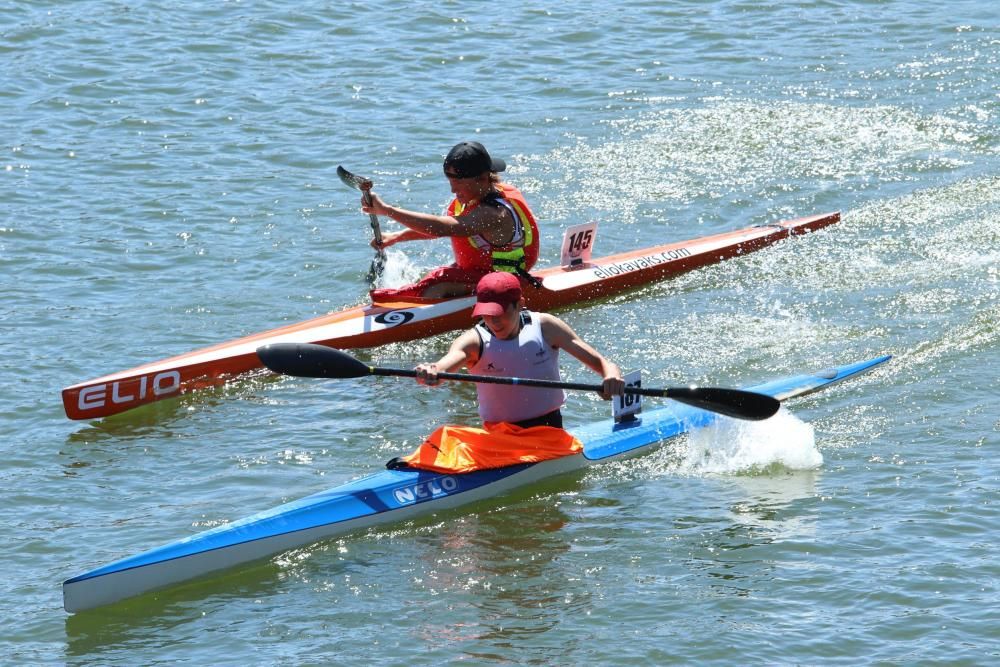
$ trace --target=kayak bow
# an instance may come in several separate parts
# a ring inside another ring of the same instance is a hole
[[[521,486],[600,463],[642,455],[658,447],[664,441],[719,419],[714,413],[683,405],[673,405],[648,411],[634,421],[618,424],[609,419],[572,429],[584,445],[583,453],[552,460],[456,475],[410,470],[386,470],[112,563],[66,580],[63,584],[64,606],[67,612],[77,612],[104,605],[309,544],[388,523],[407,520],[504,494]],[[890,356],[881,357],[812,374],[789,377],[746,388],[782,400],[805,395],[867,371],[889,360]]]

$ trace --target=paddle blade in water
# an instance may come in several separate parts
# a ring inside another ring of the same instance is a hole
[[[377,248],[376,255],[371,264],[367,277],[368,281],[374,289],[378,279],[382,276],[386,259],[385,253],[382,247],[382,237],[378,217],[373,213],[369,213],[370,222]],[[344,184],[362,191],[365,204],[370,206],[371,202],[370,190],[373,186],[373,180],[353,174],[341,166],[337,166],[337,174]]]
[[[385,258],[384,252],[377,252],[370,265],[366,280],[374,287],[377,281],[384,274]]]
[[[780,402],[773,397],[758,393],[734,389],[706,387],[691,387],[689,388],[669,388],[664,392],[667,397],[682,403],[735,418],[750,420],[764,420],[774,415],[780,409]]]
[[[338,349],[316,344],[302,343],[276,343],[259,347],[256,352],[262,363],[269,369],[277,373],[300,377],[323,378],[355,378],[369,375],[373,371],[370,367]]]

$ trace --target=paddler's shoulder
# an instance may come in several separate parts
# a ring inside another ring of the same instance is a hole
[[[472,352],[478,358],[482,339],[481,334],[477,331],[478,325],[465,331],[459,337],[454,340],[453,347],[464,351],[467,357]]]
[[[557,326],[566,324],[561,319],[556,316],[549,313],[536,311],[525,311],[529,313],[532,319],[533,319],[543,326]]]
[[[562,347],[566,341],[576,335],[572,329],[565,321],[554,315],[547,313],[534,313],[541,329],[542,335],[546,342],[555,347]]]

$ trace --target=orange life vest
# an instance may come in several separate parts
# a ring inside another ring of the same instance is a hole
[[[503,199],[517,216],[520,230],[516,231],[513,243],[503,246],[493,246],[480,236],[464,237],[452,237],[451,241],[457,265],[462,269],[484,271],[501,271],[517,273],[518,269],[529,271],[537,261],[539,253],[539,236],[537,224],[533,215],[521,192],[512,186],[498,182],[494,187],[499,191]],[[447,210],[447,215],[458,216],[471,211],[478,206],[478,202],[465,206],[453,199]]]

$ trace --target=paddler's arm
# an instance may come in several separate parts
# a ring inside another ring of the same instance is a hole
[[[580,338],[572,328],[562,320],[552,315],[545,313],[538,313],[544,339],[550,344],[569,353],[602,377],[602,398],[609,400],[616,395],[624,394],[625,383],[620,370],[616,364],[607,359],[591,346]]]
[[[362,199],[362,210],[366,213],[386,216],[415,232],[434,237],[451,236],[467,237],[479,234],[495,245],[502,245],[509,243],[514,234],[513,221],[503,208],[492,206],[480,206],[461,216],[435,215],[413,211],[385,204],[378,195],[372,192],[370,206]]]
[[[475,330],[469,329],[453,341],[448,350],[437,362],[421,364],[415,368],[417,373],[416,378],[418,383],[429,386],[435,386],[441,383],[437,376],[438,372],[451,372],[458,369],[463,365],[470,366],[478,360],[480,339]]]
[[[382,242],[380,245],[374,238],[369,244],[374,248],[380,248],[384,249],[401,242],[416,240],[423,240],[435,238],[433,235],[421,233],[410,229],[406,229],[396,232],[382,232]]]

